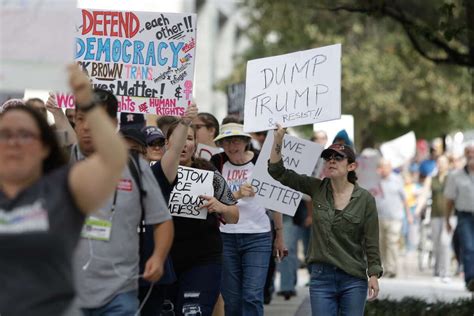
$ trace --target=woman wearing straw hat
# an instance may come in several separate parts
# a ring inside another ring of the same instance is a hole
[[[272,237],[270,221],[266,213],[266,209],[255,203],[253,198],[255,194],[248,180],[250,179],[258,157],[257,153],[246,149],[251,139],[250,135],[243,132],[243,125],[235,123],[223,124],[219,134],[215,139],[216,143],[223,148],[224,152],[213,156],[211,160],[225,179],[238,202],[240,218],[238,224],[229,224],[220,227],[223,245],[222,295],[225,300],[225,315],[263,315],[263,294],[267,272],[272,251]],[[282,215],[276,212],[274,217],[276,234],[275,247],[276,257],[283,257]]]

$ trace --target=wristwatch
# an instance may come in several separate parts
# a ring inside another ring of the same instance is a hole
[[[76,104],[76,108],[82,112],[84,112],[86,113],[93,109],[98,103],[97,97],[94,93],[92,96],[92,100],[88,104],[82,105]]]

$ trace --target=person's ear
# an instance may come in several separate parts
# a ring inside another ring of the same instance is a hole
[[[358,165],[357,162],[353,162],[349,164],[348,165],[348,171],[354,171],[356,170]]]

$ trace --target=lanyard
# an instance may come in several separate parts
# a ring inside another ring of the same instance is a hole
[[[118,192],[117,188],[116,190],[115,188],[113,202],[111,208],[111,210],[110,210],[112,214],[113,214],[115,210],[117,198]]]

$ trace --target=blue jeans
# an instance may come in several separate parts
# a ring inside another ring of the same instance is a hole
[[[131,291],[129,292],[121,293],[117,295],[114,299],[105,305],[99,308],[87,308],[82,310],[84,316],[128,316],[135,315],[139,307],[138,295],[138,291]]]
[[[348,315],[355,316],[360,316],[364,315],[364,310],[368,292],[368,283],[367,279],[361,279],[348,274],[342,270],[330,264],[311,264],[310,294],[311,306],[313,316],[319,315],[330,316],[344,316]]]
[[[279,270],[281,274],[281,282],[280,291],[295,291],[295,287],[297,283],[297,271],[299,267],[299,261],[297,255],[298,240],[302,237],[305,253],[308,245],[309,229],[293,224],[293,218],[283,214],[283,221],[284,241],[285,245],[288,249],[288,256],[282,260],[282,261],[279,265]]]
[[[220,291],[222,265],[217,263],[210,263],[197,266],[183,272],[177,274],[177,282],[169,286],[168,292],[171,303],[172,302],[174,311],[176,316],[187,315],[211,316],[215,304],[216,304]]]
[[[267,272],[272,251],[272,235],[270,231],[269,233],[241,234],[232,234],[222,233],[223,249],[222,294],[225,304],[225,316],[244,316],[263,315],[263,300],[264,288]]]
[[[462,261],[463,261],[465,279],[466,285],[470,280],[474,279],[474,214],[467,212],[463,212],[459,211],[457,214],[458,221],[457,224],[458,233],[460,244]]]

